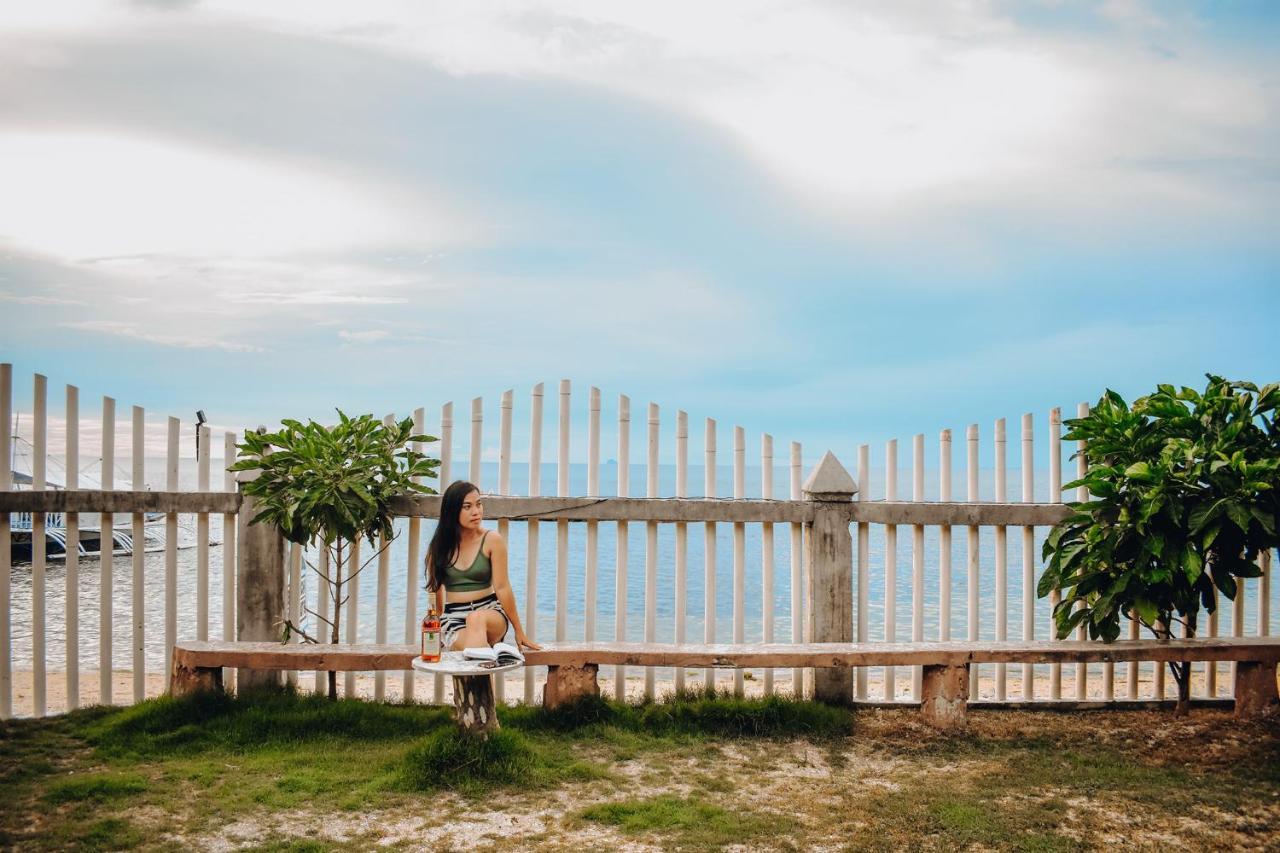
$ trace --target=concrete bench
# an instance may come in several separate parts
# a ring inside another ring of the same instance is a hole
[[[729,645],[676,645],[628,643],[547,644],[543,651],[528,653],[528,663],[549,666],[543,703],[549,707],[598,693],[597,667],[610,664],[671,667],[760,668],[894,666],[922,665],[921,710],[926,721],[939,728],[960,728],[965,722],[969,685],[969,666],[982,663],[1028,663],[1032,664],[1149,661],[1160,662],[1235,661],[1235,714],[1242,718],[1259,716],[1278,703],[1276,673],[1280,655],[1280,638],[1210,638],[1167,641],[1118,641],[1110,644],[1063,642],[916,643],[912,644],[854,643]]]
[[[965,724],[970,665],[984,663],[1049,663],[1156,661],[1235,662],[1235,716],[1243,718],[1257,717],[1279,703],[1275,668],[1280,661],[1280,637],[1119,641],[1109,644],[1072,642],[932,643],[899,644],[863,643],[725,645],[680,645],[602,642],[590,643],[547,643],[542,650],[526,652],[526,665],[549,667],[543,702],[549,708],[599,693],[597,678],[599,665],[718,668],[844,668],[864,666],[923,666],[921,713],[930,724],[940,728],[957,728]],[[186,641],[175,644],[170,690],[175,696],[201,689],[221,689],[221,669],[370,671],[410,669],[417,650],[409,645],[332,645],[261,643],[205,643]]]

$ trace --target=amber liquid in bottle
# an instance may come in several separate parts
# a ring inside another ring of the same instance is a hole
[[[421,659],[426,662],[439,662],[441,650],[440,620],[433,607],[422,621],[421,632],[422,643],[421,648]]]

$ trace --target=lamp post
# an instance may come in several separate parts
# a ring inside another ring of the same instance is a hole
[[[200,439],[200,427],[206,424],[207,422],[204,410],[197,410],[196,415],[196,458],[199,462],[201,452]]]

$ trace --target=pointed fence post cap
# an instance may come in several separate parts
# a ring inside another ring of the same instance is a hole
[[[857,487],[852,477],[831,451],[827,451],[804,483],[803,490],[807,499],[827,501],[849,501],[857,491]]]

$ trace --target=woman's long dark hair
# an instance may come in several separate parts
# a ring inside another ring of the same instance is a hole
[[[445,491],[442,498],[438,524],[428,547],[425,563],[425,572],[428,591],[433,592],[441,585],[444,568],[450,565],[459,549],[461,534],[461,527],[459,517],[462,505],[469,494],[480,491],[476,486],[467,481],[457,480],[450,484]]]

